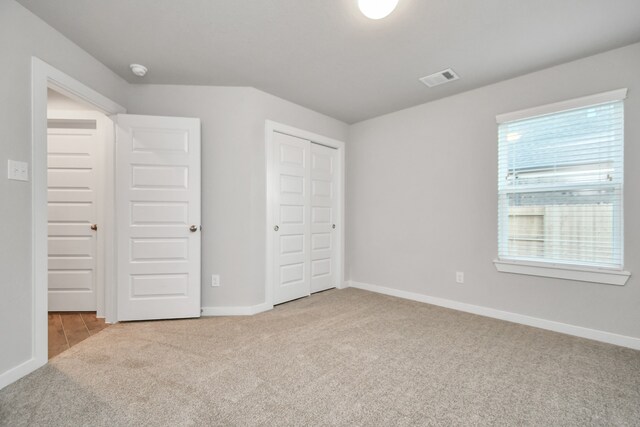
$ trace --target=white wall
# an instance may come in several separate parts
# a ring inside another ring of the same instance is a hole
[[[531,316],[634,337],[640,337],[640,262],[640,83],[640,43],[619,49],[352,125],[347,146],[347,275],[352,280]],[[625,287],[509,274],[497,272],[492,262],[497,256],[497,114],[615,89],[629,87],[626,103],[625,190],[625,268],[633,273]],[[465,271],[465,284],[455,284],[455,271]]]
[[[202,272],[203,281],[202,306],[209,307],[253,306],[264,302],[266,189],[265,176],[265,120],[269,119],[343,141],[347,138],[348,126],[344,123],[252,88],[155,85],[136,85],[131,87],[128,107],[130,113],[192,117],[199,117],[202,122]],[[210,287],[210,276],[215,273],[221,275],[221,287],[215,288]]]
[[[95,108],[88,105],[82,104],[81,102],[73,100],[64,95],[61,94],[52,89],[48,89],[47,94],[47,111],[95,111]]]
[[[2,340],[0,355],[0,375],[32,358],[32,332],[31,245],[31,183],[6,180],[6,167],[8,159],[31,162],[31,57],[36,56],[117,102],[123,102],[127,84],[95,59],[12,0],[1,0],[0,5],[0,56],[3,62],[0,71],[0,193],[2,200],[0,207],[0,336]]]

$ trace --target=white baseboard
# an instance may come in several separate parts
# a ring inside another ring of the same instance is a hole
[[[0,390],[12,383],[34,371],[45,364],[46,364],[46,359],[44,363],[40,362],[40,364],[35,357],[1,374],[0,375]]]
[[[265,303],[256,305],[252,306],[231,306],[209,307],[202,307],[202,316],[248,316],[257,314],[266,311],[273,309],[273,305]]]
[[[435,305],[456,310],[530,326],[566,334],[634,349],[640,350],[640,338],[632,337],[563,323],[495,309],[491,308],[464,303],[386,287],[352,281],[347,283],[351,287],[378,293]]]
[[[336,287],[338,289],[345,289],[349,287],[350,287],[350,281],[340,281]]]

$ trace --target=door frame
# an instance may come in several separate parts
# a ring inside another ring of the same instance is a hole
[[[31,129],[32,133],[32,181],[31,185],[32,195],[32,257],[31,261],[32,273],[32,356],[33,364],[27,373],[47,363],[48,357],[48,322],[47,318],[48,302],[48,221],[47,198],[47,89],[50,88],[74,100],[90,105],[98,111],[108,116],[126,112],[125,108],[82,83],[36,57],[31,57],[32,73],[31,77],[32,103]],[[114,283],[115,273],[114,240],[115,230],[114,214],[113,209],[105,210],[105,229],[114,230],[114,233],[105,233],[105,262],[106,284]],[[116,322],[115,297],[115,286],[105,286],[105,313],[107,322]],[[114,127],[106,117],[105,139],[115,141]],[[113,186],[106,182],[105,200],[114,200]],[[107,164],[104,169],[113,175],[113,164]]]
[[[272,309],[274,304],[273,280],[275,256],[274,250],[275,236],[273,229],[274,223],[273,206],[274,196],[277,191],[273,165],[273,133],[278,132],[303,139],[338,150],[340,181],[338,185],[338,216],[340,225],[337,229],[338,237],[337,259],[338,279],[337,289],[346,288],[344,279],[345,255],[345,216],[344,212],[345,200],[345,143],[341,141],[266,119],[265,124],[266,201],[266,237],[265,300],[266,309]]]

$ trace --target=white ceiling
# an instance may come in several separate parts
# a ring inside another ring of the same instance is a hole
[[[397,10],[385,20],[372,21],[359,14],[355,0],[17,0],[128,81],[137,83],[251,86],[350,123],[433,100],[564,62],[640,41],[640,0],[400,0]],[[460,80],[431,89],[419,82],[417,78],[451,67],[461,76]],[[150,68],[148,75],[141,79],[131,75],[128,65],[134,61]]]

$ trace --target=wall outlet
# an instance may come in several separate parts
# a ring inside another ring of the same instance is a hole
[[[456,272],[456,282],[459,283],[464,283],[464,272]]]
[[[216,274],[215,274],[211,276],[211,286],[214,287],[219,287],[220,285],[220,275]]]
[[[28,167],[28,163],[19,161],[12,160],[8,160],[8,179],[12,180],[25,181],[29,181]]]

